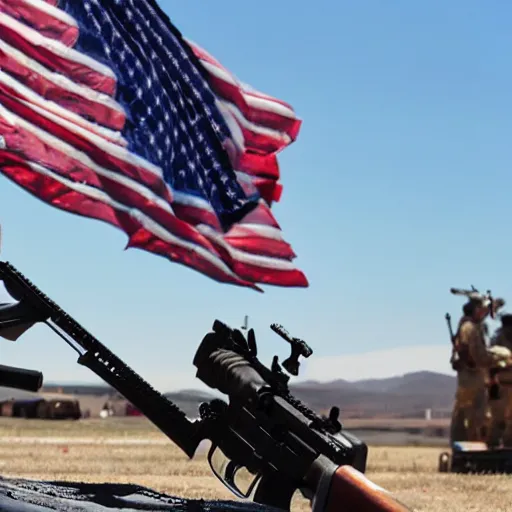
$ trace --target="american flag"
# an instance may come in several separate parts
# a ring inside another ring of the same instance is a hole
[[[0,0],[0,172],[41,200],[62,210],[107,222],[124,231],[129,237],[128,247],[136,247],[188,266],[218,281],[262,290],[257,283],[281,286],[308,287],[306,276],[291,262],[296,257],[269,208],[281,195],[277,153],[296,140],[301,122],[287,103],[256,91],[241,82],[200,46],[184,38],[154,0]]]

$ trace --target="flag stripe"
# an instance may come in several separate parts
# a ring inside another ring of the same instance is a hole
[[[75,20],[62,10],[56,8],[41,0],[0,0],[0,11],[26,24],[30,27],[38,31],[43,36],[60,41],[63,44],[70,47],[76,43],[79,33],[79,29]]]
[[[0,84],[17,96],[25,103],[29,103],[56,116],[75,124],[85,130],[89,131],[111,143],[123,146],[127,146],[127,142],[122,136],[120,132],[116,132],[97,124],[87,120],[75,113],[66,109],[55,103],[44,99],[39,95],[12,78],[4,72],[0,71]]]
[[[305,287],[308,283],[303,273],[297,269],[294,265],[287,261],[276,258],[272,258],[243,252],[228,244],[221,235],[206,226],[199,226],[200,231],[212,241],[216,244],[219,251],[225,250],[224,259],[230,262],[230,266],[241,278],[260,283],[283,286],[296,286]]]
[[[52,72],[37,62],[6,43],[0,39],[0,68],[12,76],[46,100],[52,101],[69,110],[108,128],[116,130],[122,130],[126,120],[126,115],[122,106],[109,96],[75,83],[68,78],[60,74]]]
[[[2,39],[41,64],[52,70],[62,74],[82,85],[86,85],[94,90],[113,96],[116,90],[116,77],[110,68],[85,55],[63,45],[59,42],[45,37],[37,32],[7,15],[0,13],[0,31]]]

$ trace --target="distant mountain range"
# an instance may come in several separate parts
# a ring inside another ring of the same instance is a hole
[[[426,409],[432,409],[434,414],[447,416],[452,407],[456,384],[455,377],[438,373],[423,371],[390,378],[364,380],[353,382],[338,380],[328,382],[306,381],[289,386],[293,393],[315,410],[324,412],[334,405],[339,407],[343,418],[364,418],[385,417],[406,418],[423,417]],[[196,416],[199,403],[212,399],[213,395],[201,391],[185,389],[181,391],[166,393],[167,397],[184,409],[187,414]],[[60,391],[67,394],[82,395],[117,395],[116,391],[107,386],[81,385],[66,384],[60,385],[58,383],[44,386],[43,392],[53,392]],[[32,394],[0,387],[0,398],[32,396]]]
[[[295,394],[312,407],[318,410],[324,410],[334,405],[339,406],[343,417],[417,417],[424,416],[426,409],[432,409],[434,413],[445,414],[451,410],[456,386],[456,377],[438,373],[425,371],[406,374],[402,376],[382,379],[373,379],[350,382],[343,380],[338,380],[326,383],[308,381],[291,386]]]

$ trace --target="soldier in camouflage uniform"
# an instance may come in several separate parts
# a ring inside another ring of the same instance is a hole
[[[505,420],[505,416],[507,405],[512,397],[512,394],[508,387],[501,386],[498,399],[490,401],[491,421],[489,433],[489,445],[494,446],[501,446],[506,424]],[[496,331],[491,340],[490,347],[497,346],[505,347],[512,351],[512,315],[509,314],[501,316],[501,327]]]
[[[507,386],[501,386],[499,399],[490,401],[491,415],[491,427],[489,433],[489,445],[494,446],[498,446],[502,444],[506,446],[512,446],[512,389]],[[501,327],[496,331],[491,340],[491,346],[496,346],[505,347],[512,352],[512,314],[501,315]]]
[[[494,363],[494,359],[486,347],[484,321],[490,311],[489,304],[482,300],[472,298],[463,308],[464,316],[460,319],[454,342],[454,346],[459,360],[455,368],[457,372],[457,387],[452,415],[450,434],[451,443],[458,441],[483,441],[487,438],[485,430],[486,420],[488,370]]]

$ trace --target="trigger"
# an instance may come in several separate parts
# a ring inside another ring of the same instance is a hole
[[[236,473],[239,468],[239,467],[235,462],[231,461],[230,460],[226,466],[224,476],[227,482],[232,485],[235,485],[235,479]]]

